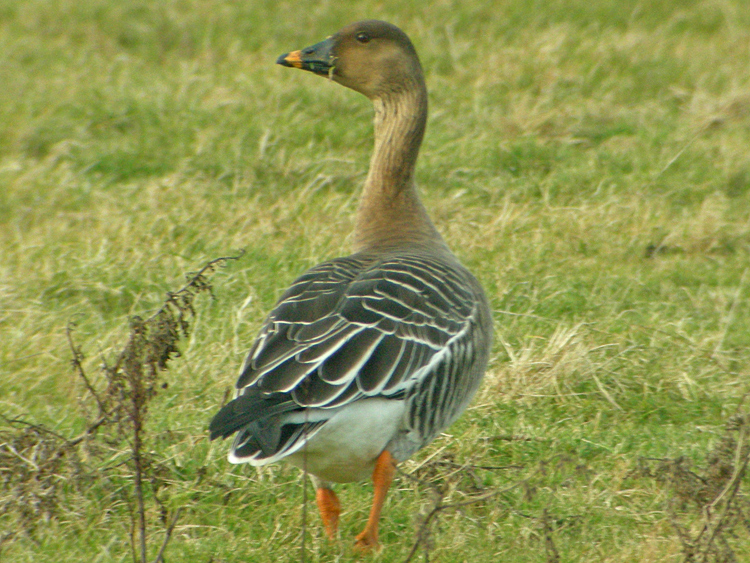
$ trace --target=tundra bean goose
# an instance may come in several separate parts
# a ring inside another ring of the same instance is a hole
[[[425,211],[414,184],[414,170],[427,119],[427,94],[420,62],[411,41],[399,28],[384,22],[371,20],[353,23],[322,42],[282,56],[276,62],[327,77],[372,99],[375,111],[375,146],[357,213],[354,254],[316,265],[293,283],[268,316],[240,372],[235,399],[222,408],[210,423],[211,439],[237,434],[228,457],[232,463],[248,463],[258,466],[285,459],[313,475],[318,504],[328,537],[336,537],[340,506],[331,483],[358,481],[371,475],[375,491],[369,520],[355,543],[365,549],[378,546],[378,519],[397,464],[430,442],[462,413],[477,390],[487,364],[491,341],[491,316],[481,285],[452,254]]]

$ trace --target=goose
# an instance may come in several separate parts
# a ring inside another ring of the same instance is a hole
[[[435,227],[420,200],[414,181],[415,166],[427,121],[427,91],[420,62],[411,40],[397,26],[373,19],[350,24],[320,43],[278,57],[278,64],[312,72],[367,96],[374,105],[374,148],[356,216],[353,254],[314,266],[291,284],[267,317],[242,366],[236,386],[236,397],[220,409],[210,423],[210,439],[236,434],[228,459],[231,463],[261,466],[284,459],[311,475],[316,491],[316,500],[327,537],[336,539],[341,508],[332,484],[365,480],[370,475],[374,485],[374,498],[365,528],[356,538],[354,546],[363,550],[379,549],[378,524],[386,495],[399,462],[405,461],[449,426],[466,408],[477,391],[487,365],[491,344],[492,322],[488,302],[479,281],[456,259]]]

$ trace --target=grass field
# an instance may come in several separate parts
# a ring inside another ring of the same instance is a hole
[[[282,465],[258,470],[226,463],[227,444],[207,441],[207,423],[227,394],[263,317],[288,283],[309,266],[349,251],[352,218],[372,145],[371,105],[365,98],[316,77],[274,65],[277,55],[318,41],[352,20],[388,19],[409,33],[422,59],[430,92],[431,116],[416,176],[426,205],[452,248],[484,284],[494,309],[495,345],[486,381],[471,409],[443,436],[404,465],[387,503],[380,533],[384,550],[361,560],[404,562],[419,539],[414,562],[729,562],[750,560],[750,420],[746,399],[750,386],[750,13],[744,0],[512,0],[415,3],[364,0],[352,8],[345,2],[5,0],[0,7],[0,428],[0,562],[132,561],[138,554],[132,437],[126,414],[89,432],[102,411],[72,363],[67,327],[84,357],[81,367],[100,397],[109,392],[107,374],[131,335],[132,317],[149,318],[191,273],[213,258],[243,254],[212,274],[212,294],[196,295],[189,328],[148,398],[142,446],[149,561],[153,561],[180,507],[165,553],[167,562],[302,562],[303,481],[298,470]],[[341,542],[326,542],[313,503],[308,501],[304,560],[323,562],[358,560],[349,544],[366,520],[372,487],[365,483],[342,486]]]

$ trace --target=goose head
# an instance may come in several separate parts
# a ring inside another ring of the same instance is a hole
[[[367,20],[350,24],[326,39],[309,47],[282,55],[276,62],[280,65],[302,69],[331,79],[374,100],[420,86],[424,82],[420,63],[415,49],[407,35],[397,27],[386,22],[375,20]]]

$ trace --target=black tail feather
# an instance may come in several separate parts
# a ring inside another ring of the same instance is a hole
[[[253,423],[258,423],[260,428],[268,428],[267,419],[283,413],[292,411],[300,408],[287,394],[275,393],[264,396],[259,393],[242,394],[228,403],[216,414],[209,425],[210,439],[213,440],[219,437],[225,438],[246,427]]]

